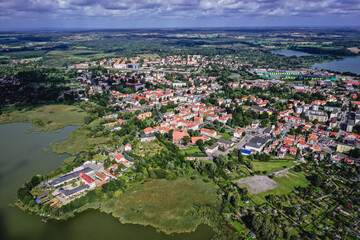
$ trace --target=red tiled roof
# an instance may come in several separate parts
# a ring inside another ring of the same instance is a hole
[[[118,154],[114,157],[118,160],[120,160],[124,158],[122,155]]]
[[[203,128],[201,128],[201,131],[206,132],[213,134],[217,132],[214,130]]]
[[[99,183],[98,186],[101,186],[107,183],[106,181],[103,181]]]
[[[97,172],[96,175],[98,177],[104,180],[105,179],[107,178],[107,175],[101,172]]]
[[[81,178],[85,180],[86,182],[90,184],[94,182],[95,180],[91,178],[91,177],[84,173],[80,173],[79,176],[79,178]]]

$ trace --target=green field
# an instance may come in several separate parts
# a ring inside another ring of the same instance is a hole
[[[103,204],[101,208],[104,212],[112,213],[115,217],[119,218],[122,223],[132,223],[144,225],[151,225],[168,234],[178,232],[187,232],[194,231],[199,224],[203,223],[202,217],[198,215],[194,207],[195,206],[204,208],[206,206],[211,210],[220,208],[220,201],[216,193],[217,187],[211,183],[205,183],[200,177],[196,180],[192,180],[188,177],[184,177],[170,181],[162,179],[154,180],[133,186],[117,199],[112,199]]]
[[[295,161],[290,159],[278,159],[274,160],[271,160],[268,162],[253,161],[253,171],[259,171],[261,172],[266,171],[266,175],[267,174],[274,172],[279,171],[292,166],[295,164]]]
[[[60,141],[51,143],[50,146],[52,150],[53,151],[57,153],[67,153],[73,155],[79,154],[80,152],[89,150],[90,149],[96,145],[104,143],[109,140],[108,139],[104,137],[99,137],[91,138],[87,137],[88,131],[82,129],[78,129],[76,130],[75,130],[71,133],[69,138],[64,141]]]
[[[226,132],[224,133],[219,133],[222,137],[223,139],[227,140],[231,140],[233,137],[233,133],[231,132]]]
[[[273,179],[280,185],[277,188],[264,192],[255,195],[251,194],[251,198],[255,203],[260,204],[264,203],[266,202],[265,197],[272,194],[275,195],[282,195],[287,194],[291,192],[296,188],[294,187],[305,187],[309,185],[309,181],[306,178],[304,174],[295,172],[293,171],[289,171],[289,173],[285,176]]]
[[[44,56],[47,52],[46,50],[33,50],[31,51],[25,51],[13,52],[7,53],[7,57],[8,56],[11,58],[21,59],[26,58],[35,58]]]
[[[182,150],[182,152],[184,152],[186,154],[203,153],[202,152],[198,147],[199,146],[192,146],[190,147],[189,147],[185,149]]]
[[[105,155],[106,156],[103,156],[100,154],[94,156],[93,157],[91,160],[94,161],[103,161],[107,159],[108,157],[109,159],[109,157]]]
[[[4,114],[0,115],[0,123],[26,122],[32,124],[36,131],[52,131],[63,128],[63,127],[73,125],[80,125],[83,121],[87,113],[83,110],[79,108],[73,106],[65,105],[46,105],[44,106],[38,107],[33,110],[29,111],[16,111],[8,114]]]

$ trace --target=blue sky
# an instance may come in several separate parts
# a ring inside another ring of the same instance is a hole
[[[360,0],[281,0],[275,1],[269,0],[160,0],[32,0],[0,0],[0,29],[6,30],[11,29],[55,29],[59,28],[68,29],[87,28],[91,29],[98,28],[162,28],[183,27],[187,28],[196,27],[254,27],[299,26],[319,27],[324,26],[333,27],[350,26],[360,26]]]

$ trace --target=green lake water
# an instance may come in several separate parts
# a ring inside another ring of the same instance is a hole
[[[200,225],[195,232],[191,233],[167,235],[159,232],[152,227],[129,224],[122,224],[115,218],[110,215],[105,214],[95,210],[85,211],[66,221],[58,221],[52,220],[47,223],[41,222],[41,217],[26,213],[17,208],[11,208],[7,205],[15,200],[17,189],[34,175],[47,173],[62,165],[62,161],[69,156],[65,155],[54,154],[50,151],[46,152],[43,149],[47,147],[51,142],[68,136],[77,127],[65,127],[62,131],[55,133],[41,133],[33,132],[27,135],[24,131],[32,128],[31,124],[21,123],[14,123],[0,125],[0,236],[0,240],[15,239],[58,240],[105,239],[148,239],[166,239],[195,240],[210,239],[214,233],[210,227],[205,225]]]

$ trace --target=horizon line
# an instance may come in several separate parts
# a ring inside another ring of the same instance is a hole
[[[125,30],[203,30],[222,29],[226,30],[227,29],[233,29],[237,30],[246,29],[337,29],[341,28],[346,29],[360,29],[360,26],[342,25],[344,26],[248,26],[244,26],[232,27],[228,26],[218,27],[163,27],[139,27],[107,28],[93,28],[89,27],[89,28],[85,27],[79,28],[62,28],[58,27],[50,28],[17,28],[1,29],[0,27],[0,32],[23,32],[46,31],[105,31],[112,30],[116,31]]]

